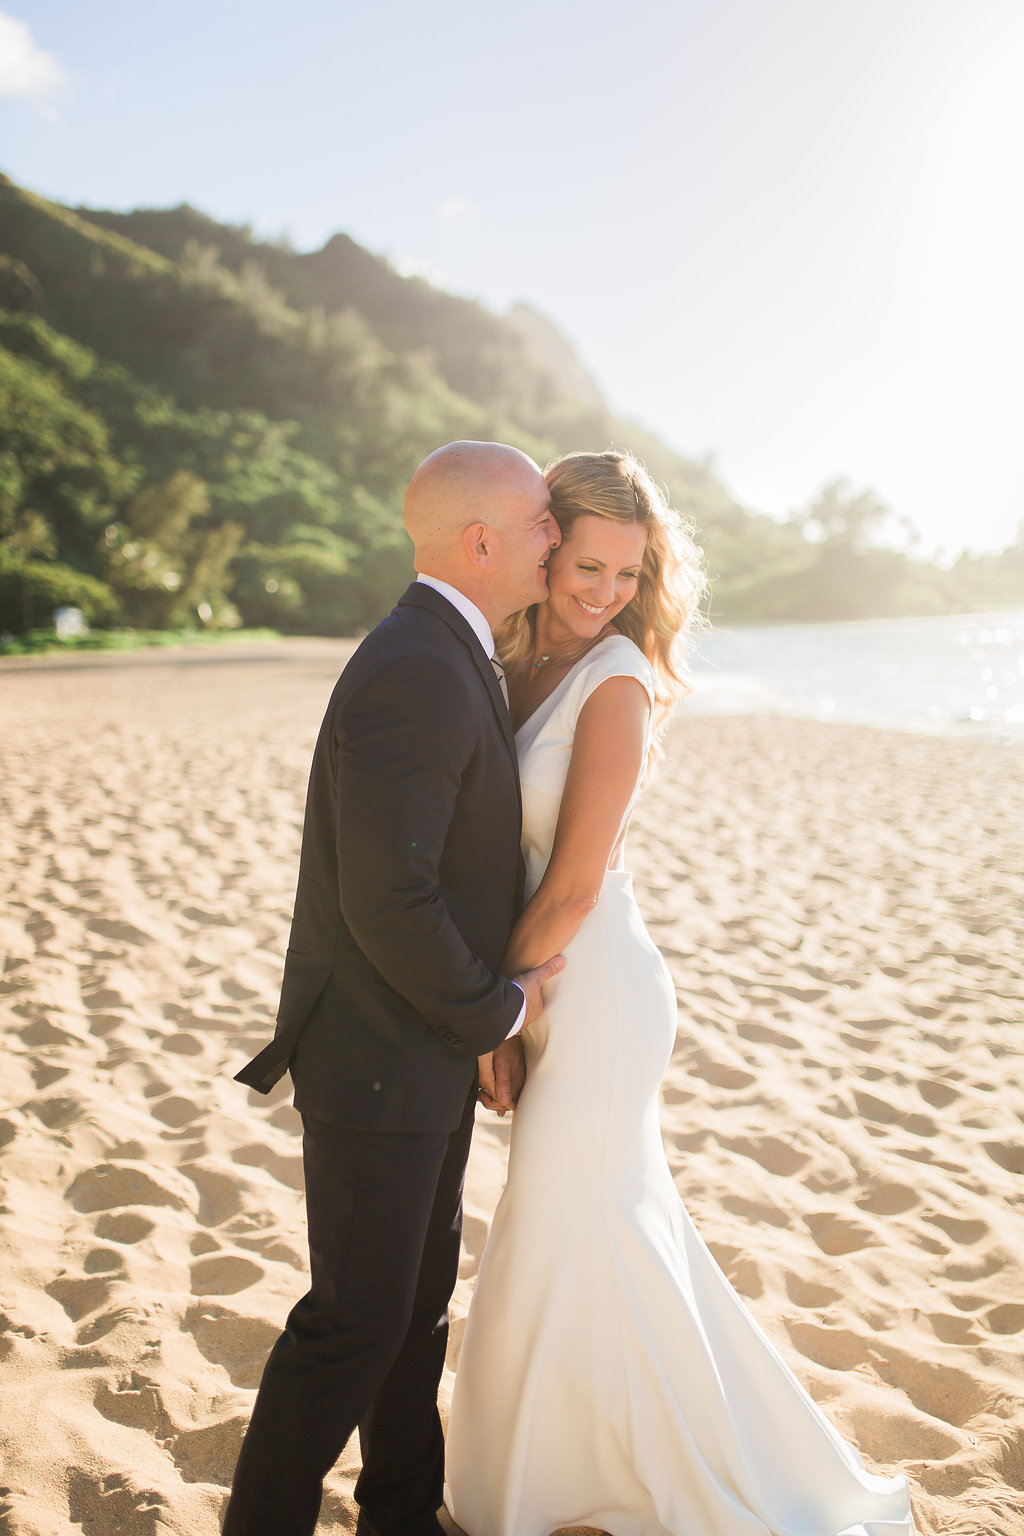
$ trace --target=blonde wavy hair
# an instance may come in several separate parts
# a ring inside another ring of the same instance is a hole
[[[622,523],[635,523],[647,528],[647,539],[635,596],[612,621],[614,627],[633,641],[646,656],[654,671],[657,714],[662,721],[678,698],[692,689],[685,660],[688,633],[699,617],[699,605],[707,587],[703,556],[682,516],[670,508],[645,467],[632,454],[610,450],[599,453],[578,452],[562,456],[545,467],[545,475],[551,494],[551,511],[565,539],[579,515],[594,515]],[[514,671],[533,651],[537,609],[533,607],[506,620],[496,635],[497,650],[507,670]]]

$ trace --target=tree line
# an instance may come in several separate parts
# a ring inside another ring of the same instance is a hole
[[[370,626],[388,609],[412,573],[400,512],[404,486],[420,458],[444,441],[465,437],[513,442],[541,462],[570,449],[626,446],[643,458],[705,544],[713,585],[712,614],[725,619],[820,619],[1024,604],[1024,531],[1002,556],[964,557],[949,572],[872,542],[887,514],[873,496],[836,482],[812,506],[781,525],[738,505],[712,473],[612,414],[551,322],[522,307],[505,318],[398,272],[342,235],[316,253],[299,254],[183,208],[118,214],[61,208],[0,177],[0,631],[15,635],[48,625],[57,607],[79,606],[92,626],[152,629],[268,626],[287,633],[351,634]]]

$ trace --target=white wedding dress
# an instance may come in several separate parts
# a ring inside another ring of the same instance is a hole
[[[468,1536],[546,1536],[562,1526],[582,1525],[631,1536],[913,1536],[906,1479],[870,1475],[806,1393],[719,1270],[679,1200],[662,1147],[657,1092],[676,1037],[676,1001],[671,978],[638,913],[627,871],[609,869],[597,906],[567,947],[565,970],[545,989],[546,1013],[525,1035],[529,1077],[513,1123],[508,1178],[483,1257],[459,1360],[448,1434],[446,1504]],[[593,689],[610,676],[635,676],[651,694],[654,682],[646,658],[627,638],[613,635],[589,652],[518,732],[528,896],[538,886],[550,855],[577,717]]]

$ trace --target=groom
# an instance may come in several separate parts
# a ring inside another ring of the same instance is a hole
[[[290,1066],[302,1119],[311,1284],[270,1354],[237,1466],[223,1536],[310,1536],[317,1522],[324,1478],[358,1424],[363,1466],[356,1488],[361,1531],[384,1536],[439,1536],[444,1444],[436,1403],[447,1338],[447,1307],[458,1271],[462,1191],[479,1076],[487,1103],[513,1102],[519,1042],[504,1043],[541,1011],[540,985],[563,966],[560,956],[509,981],[496,968],[522,901],[521,812],[514,742],[491,632],[505,617],[547,596],[546,559],[559,540],[545,481],[532,459],[503,445],[463,442],[440,449],[418,466],[407,492],[404,514],[419,575],[392,612],[362,643],[334,688],[314,754],[305,813],[297,892],[275,1040],[237,1076],[265,1093]]]

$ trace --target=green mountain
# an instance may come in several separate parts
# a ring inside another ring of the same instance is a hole
[[[779,524],[739,507],[710,472],[612,414],[567,340],[548,319],[521,305],[504,318],[395,269],[340,233],[317,252],[297,253],[185,207],[117,213],[61,208],[0,177],[0,630],[18,632],[46,622],[59,603],[80,605],[92,623],[146,626],[257,624],[310,633],[350,633],[377,620],[404,585],[412,568],[400,514],[404,485],[424,454],[458,436],[512,442],[542,462],[569,449],[627,446],[642,456],[705,543],[720,614],[815,617],[823,553],[848,577],[843,558],[863,559],[834,514],[824,543],[798,522]],[[941,609],[950,603],[939,572],[876,549],[870,582],[828,581],[841,612],[867,600]]]

